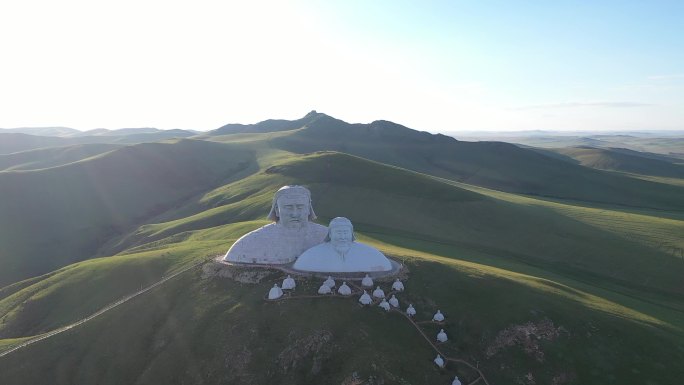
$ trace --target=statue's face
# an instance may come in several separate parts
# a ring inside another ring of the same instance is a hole
[[[343,246],[347,246],[351,244],[352,240],[352,228],[348,226],[336,226],[330,229],[330,239],[331,243],[334,247]]]
[[[279,223],[289,228],[298,228],[303,226],[308,222],[309,212],[309,204],[308,199],[304,196],[299,196],[295,195],[293,196],[283,196],[277,199],[277,212],[279,219]]]

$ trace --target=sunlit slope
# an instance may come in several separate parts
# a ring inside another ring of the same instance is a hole
[[[115,144],[125,144],[148,143],[177,138],[188,138],[196,135],[195,132],[184,130],[157,130],[153,129],[149,132],[145,129],[125,129],[109,131],[104,135],[95,134],[82,136],[82,135],[66,137],[46,136],[31,135],[20,133],[4,133],[0,130],[0,154],[6,154],[44,148],[61,147],[82,144],[104,143]]]
[[[643,235],[637,239],[628,232],[615,231],[616,226],[602,226],[544,205],[536,205],[465,190],[427,176],[339,153],[317,153],[284,162],[244,179],[214,190],[199,200],[205,209],[193,215],[172,221],[142,226],[107,251],[112,253],[184,232],[248,220],[263,219],[270,208],[273,192],[282,185],[296,183],[307,185],[312,191],[315,209],[323,223],[335,216],[348,216],[359,230],[372,234],[396,235],[400,238],[437,241],[450,245],[472,248],[544,266],[549,269],[616,281],[626,285],[653,288],[682,293],[684,289],[681,277],[684,272],[682,260],[660,245],[683,227],[681,221],[653,218],[652,226],[642,226],[635,229]],[[604,211],[604,224],[621,218],[619,212]],[[663,239],[658,233],[662,230],[669,234]]]
[[[76,163],[44,170],[0,173],[0,264],[0,286],[34,275],[41,274],[72,262],[93,256],[98,247],[109,239],[125,231],[128,227],[169,209],[195,194],[215,188],[232,175],[254,165],[254,153],[229,145],[202,141],[182,140],[171,143],[144,144],[126,147]]]
[[[267,275],[257,284],[240,283],[208,274],[212,269],[187,273],[80,327],[0,359],[0,383],[29,384],[50,382],[55,384],[240,383],[248,384],[281,383],[315,384],[344,382],[355,372],[365,381],[371,376],[386,383],[449,383],[455,373],[468,383],[475,379],[473,371],[450,363],[447,371],[437,371],[431,361],[435,354],[412,326],[398,314],[386,314],[377,307],[362,309],[354,299],[302,299],[268,304],[262,299],[272,285],[283,278],[278,272]],[[613,293],[606,298],[600,290],[571,280],[558,281],[528,273],[518,273],[423,251],[423,246],[401,247],[370,240],[376,247],[408,264],[407,292],[398,296],[403,307],[412,302],[417,307],[419,320],[428,320],[437,308],[447,315],[447,325],[421,325],[431,339],[441,327],[447,330],[451,341],[440,347],[450,356],[476,363],[491,383],[510,383],[530,372],[538,383],[549,383],[564,374],[582,384],[605,384],[606,377],[623,384],[646,383],[671,384],[684,374],[679,363],[684,357],[681,314],[671,309],[652,311],[650,305]],[[108,303],[143,284],[225,247],[245,230],[227,224],[158,243],[144,252],[81,262],[0,301],[0,313],[14,301],[14,314],[0,314],[0,329],[6,338],[20,331],[40,332],[89,312],[97,302]],[[509,345],[499,337],[516,326],[536,331],[529,344],[515,343]],[[312,293],[319,283],[306,284],[300,280],[297,294]],[[557,335],[550,341],[541,336],[550,332]]]
[[[665,156],[669,158],[684,159],[684,138],[673,136],[637,136],[605,134],[607,135],[593,135],[586,137],[577,136],[555,135],[546,136],[544,135],[515,136],[495,135],[496,140],[521,144],[541,148],[591,147],[597,148],[614,149],[626,149],[639,152]],[[454,135],[458,138],[458,133]]]
[[[0,154],[7,154],[41,148],[50,147],[66,146],[72,143],[66,138],[31,135],[20,133],[6,133],[0,132]]]
[[[0,338],[8,338],[41,334],[76,321],[125,296],[157,281],[162,277],[220,252],[244,231],[244,226],[239,224],[185,234],[181,237],[174,237],[161,242],[151,243],[138,250],[132,250],[121,256],[93,259],[76,263],[47,274],[8,286],[0,290]]]
[[[440,308],[446,315],[450,342],[442,347],[449,355],[478,363],[491,383],[510,383],[531,373],[538,383],[548,383],[565,375],[582,384],[605,384],[608,377],[619,383],[675,383],[684,373],[677,363],[684,359],[684,303],[681,294],[641,293],[628,284],[631,269],[667,283],[677,272],[674,265],[656,272],[638,257],[649,256],[652,265],[674,258],[643,239],[620,231],[644,220],[654,231],[651,237],[673,238],[659,231],[680,227],[678,221],[660,222],[654,217],[571,206],[463,185],[453,186],[430,177],[338,153],[319,153],[287,160],[252,176],[213,190],[197,200],[206,209],[183,220],[141,227],[120,255],[81,262],[0,290],[0,348],[14,344],[16,339],[45,332],[76,320],[187,265],[226,251],[237,237],[264,224],[273,192],[283,184],[299,182],[312,188],[315,208],[323,223],[332,216],[345,215],[353,220],[361,238],[409,266],[408,292],[399,296],[403,308],[410,302],[417,307],[421,321]],[[419,334],[399,315],[358,307],[355,299],[306,299],[264,304],[262,297],[282,276],[276,272],[256,284],[237,283],[226,278],[208,277],[199,271],[188,273],[76,329],[0,359],[0,383],[22,384],[129,383],[343,383],[356,371],[361,378],[390,383],[449,383],[456,373],[469,383],[476,378],[467,368],[451,366],[445,373],[434,370],[434,354]],[[506,344],[501,336],[517,328],[536,331],[529,343]],[[612,215],[624,214],[626,225],[609,224]],[[432,338],[440,328],[426,323],[423,330]],[[305,288],[300,280],[299,292],[315,292],[317,281]],[[558,334],[552,341],[538,337],[551,331]],[[596,264],[596,274],[584,269],[582,264]],[[576,266],[555,260],[569,257]],[[608,276],[619,283],[606,286]],[[617,271],[605,271],[604,262]],[[591,210],[603,211],[596,219]],[[617,265],[609,255],[619,256]],[[656,288],[663,282],[649,282]]]
[[[32,170],[54,167],[63,165],[104,153],[121,147],[121,145],[109,144],[86,144],[61,147],[52,147],[41,149],[25,151],[9,154],[0,155],[0,171],[9,171]]]
[[[297,153],[331,150],[352,154],[376,161],[458,181],[511,192],[603,203],[684,211],[684,188],[641,180],[576,165],[507,143],[495,142],[462,142],[446,136],[421,132],[387,121],[376,121],[369,124],[350,124],[323,114],[312,112],[302,119],[295,121],[301,128],[268,140],[273,147]]]
[[[652,176],[656,176],[674,178],[684,178],[684,165],[676,164],[677,160],[662,156],[658,159],[648,154],[642,156],[640,152],[623,149],[603,149],[588,147],[572,147],[568,148],[552,149],[559,153],[570,157],[578,161],[581,165],[597,169],[606,170],[617,171]]]

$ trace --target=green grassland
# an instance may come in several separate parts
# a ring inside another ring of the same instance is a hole
[[[270,273],[259,284],[246,284],[196,271],[188,273],[80,327],[0,359],[0,382],[5,383],[42,383],[48,379],[54,383],[248,383],[342,383],[356,371],[364,380],[370,377],[390,383],[448,383],[453,373],[473,381],[476,375],[466,367],[452,365],[440,372],[431,362],[434,352],[399,314],[387,314],[377,308],[361,309],[354,299],[305,299],[266,304],[262,298],[274,281],[282,280],[282,273]],[[614,293],[607,300],[600,289],[566,278],[560,281],[534,275],[488,266],[418,249],[440,248],[440,244],[415,242],[416,249],[400,247],[364,236],[365,240],[408,265],[407,292],[398,296],[404,307],[410,301],[419,310],[418,320],[429,319],[437,307],[446,314],[450,341],[441,348],[451,356],[478,363],[491,383],[507,383],[530,372],[539,383],[547,383],[564,374],[582,383],[670,383],[683,373],[675,363],[684,358],[684,333],[673,321],[681,321],[682,313],[665,307],[653,312],[653,305]],[[186,237],[156,244],[147,251],[82,262],[58,273],[53,283],[39,283],[40,289],[28,288],[12,296],[22,295],[14,301],[48,311],[40,317],[44,323],[24,332],[40,333],[75,319],[99,307],[91,301],[106,304],[141,285],[212,253],[223,250],[245,229],[234,224],[194,232]],[[515,343],[488,354],[501,331],[514,325],[537,324],[550,321],[559,334],[552,340],[539,340],[544,362]],[[3,333],[9,333],[24,322],[11,316],[2,319]],[[312,293],[319,282],[300,282],[299,293]],[[73,299],[80,288],[88,288],[89,302]],[[431,337],[440,327],[426,323],[421,328]],[[0,302],[3,310],[11,296]],[[472,258],[485,258],[474,252]],[[520,264],[517,269],[531,269]]]
[[[92,158],[62,166],[32,171],[0,172],[0,244],[4,245],[0,251],[0,286],[47,272],[70,263],[93,256],[101,245],[108,239],[126,231],[130,227],[168,210],[194,195],[220,185],[233,175],[254,166],[254,153],[226,144],[188,140],[174,142],[143,144],[121,148]]]
[[[680,164],[684,158],[684,139],[673,135],[653,136],[655,135],[594,135],[584,136],[562,135],[530,135],[508,136],[503,134],[499,135],[488,136],[488,140],[497,140],[540,148],[553,148],[588,147],[608,149],[624,149],[638,152],[640,156],[651,156],[655,158],[665,157],[678,159]]]
[[[684,165],[676,163],[682,161],[674,158],[668,158],[663,156],[654,158],[653,154],[649,156],[644,156],[639,152],[623,149],[608,149],[588,147],[572,147],[568,148],[563,148],[551,149],[556,152],[574,159],[584,166],[598,169],[624,172],[634,174],[656,176],[670,178],[684,178]]]
[[[182,130],[164,130],[150,131],[143,129],[123,129],[104,133],[102,132],[96,133],[98,130],[91,131],[90,135],[80,135],[63,137],[51,136],[43,136],[21,133],[9,133],[0,131],[0,154],[9,154],[26,151],[47,148],[89,144],[128,144],[149,143],[172,139],[185,138],[195,136],[195,132]]]
[[[0,155],[0,171],[34,170],[55,167],[82,160],[122,147],[120,145],[106,144],[94,143],[96,144],[77,145],[62,147],[51,147],[8,154]]]
[[[547,157],[496,143],[462,146],[460,157],[439,158],[442,144],[456,141],[405,130],[388,122],[352,126],[338,120],[317,126],[311,119],[301,129],[285,121],[271,121],[261,128],[229,125],[217,136],[127,147],[65,165],[33,171],[0,172],[0,194],[17,207],[0,202],[1,263],[8,280],[0,286],[0,352],[25,340],[75,322],[130,294],[188,266],[225,252],[240,235],[265,224],[274,191],[284,184],[300,183],[311,189],[319,224],[341,214],[353,220],[358,236],[408,267],[407,292],[398,295],[404,309],[409,302],[416,306],[419,320],[428,320],[437,308],[446,313],[449,342],[439,347],[449,356],[477,364],[491,384],[526,383],[529,374],[537,384],[674,384],[682,377],[684,354],[684,217],[672,208],[684,203],[672,190],[661,189],[662,183],[630,184],[609,171],[596,171],[558,159],[553,161],[577,168],[559,168]],[[442,371],[432,364],[435,353],[402,315],[356,305],[356,298],[303,298],[269,303],[262,298],[284,276],[276,271],[265,272],[257,283],[244,283],[216,274],[216,266],[211,263],[187,272],[78,327],[0,358],[0,384],[170,383],[391,384],[450,383],[456,373],[467,384],[478,377],[472,369],[452,362]],[[516,194],[473,185],[431,166],[443,161],[462,171],[481,162],[479,173],[491,179],[543,184],[552,172],[582,193],[561,198]],[[370,146],[360,145],[364,132],[393,166],[338,152],[299,154],[322,146],[342,129],[349,129],[347,145],[370,158]],[[25,274],[6,273],[9,259],[42,268]],[[314,293],[320,282],[299,280],[297,295]],[[422,322],[419,327],[433,339],[440,327]],[[614,202],[604,200],[610,189],[623,190]],[[100,231],[99,224],[118,223],[117,231]],[[501,160],[490,162],[487,154],[499,152]],[[655,192],[638,192],[639,187],[654,186]],[[416,146],[397,146],[408,137]],[[432,145],[437,156],[423,157]],[[498,164],[510,156],[512,165]],[[526,176],[522,170],[537,163]],[[444,144],[444,155],[454,149]]]
[[[684,190],[681,186],[632,178],[628,176],[593,169],[564,161],[553,156],[546,156],[535,151],[506,143],[496,142],[462,142],[450,137],[421,132],[387,121],[376,121],[369,124],[350,124],[321,113],[313,111],[301,119],[293,121],[262,122],[254,125],[228,125],[201,137],[210,140],[249,140],[253,142],[259,138],[264,142],[261,146],[302,154],[318,151],[336,151],[359,156],[368,159],[448,179],[505,191],[530,195],[641,207],[645,205],[657,209],[684,211]]]
[[[678,252],[684,245],[679,235],[684,229],[684,222],[645,214],[630,214],[617,210],[597,209],[558,203],[460,184],[456,186],[442,180],[339,153],[314,154],[282,162],[256,174],[214,190],[198,199],[198,213],[167,222],[143,225],[112,246],[111,254],[184,232],[249,220],[262,219],[269,210],[273,191],[285,184],[298,183],[305,184],[312,190],[316,210],[322,221],[344,214],[352,219],[358,229],[375,234],[396,234],[414,239],[442,242],[452,245],[479,249],[491,254],[501,254],[531,263],[544,265],[547,269],[589,275],[627,285],[684,294],[681,277],[684,272],[684,262]]]

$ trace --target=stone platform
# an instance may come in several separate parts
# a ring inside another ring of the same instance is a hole
[[[404,272],[405,268],[402,264],[391,258],[388,258],[392,265],[392,269],[388,271],[378,272],[320,272],[300,271],[293,268],[294,263],[284,264],[270,264],[248,263],[240,263],[224,261],[219,256],[215,261],[224,265],[248,268],[260,268],[280,270],[287,274],[295,276],[313,278],[320,278],[324,279],[331,275],[335,280],[361,281],[367,274],[374,279],[392,278]]]

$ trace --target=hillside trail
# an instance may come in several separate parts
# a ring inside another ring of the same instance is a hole
[[[478,373],[479,377],[472,381],[467,385],[473,385],[482,380],[486,385],[490,384],[480,369],[476,366],[464,360],[447,356],[440,350],[436,343],[427,336],[420,326],[420,324],[442,324],[434,321],[416,321],[410,316],[401,310],[392,308],[390,312],[396,313],[401,315],[409,321],[436,353],[443,357],[444,360],[465,365]],[[341,298],[348,299],[363,292],[363,288],[351,282],[347,283],[355,289],[350,295],[324,294],[326,295],[317,294],[293,295],[290,293],[279,298],[271,300],[264,296],[264,300],[268,302],[276,302],[286,300],[321,298]],[[387,295],[397,294],[400,292],[392,290]],[[374,299],[373,304],[377,305],[378,301]],[[273,266],[268,267],[273,268]]]
[[[79,326],[153,289],[178,276],[186,272],[204,265],[207,262],[216,259],[216,256],[212,256],[178,271],[161,279],[146,287],[119,300],[78,321],[33,338],[0,353],[0,358],[8,355],[16,351]],[[391,312],[400,314],[406,318],[423,337],[428,344],[441,356],[447,361],[464,364],[478,373],[479,377],[467,385],[473,385],[482,380],[486,385],[490,385],[478,367],[464,360],[446,356],[438,347],[425,333],[418,324],[433,323],[432,321],[416,321],[400,310],[392,308]],[[299,295],[297,296],[289,295],[273,300],[264,299],[269,302],[273,302],[291,299],[318,298],[348,298],[361,293],[363,289],[350,281],[350,285],[355,289],[350,296],[329,295]],[[399,293],[395,291],[390,291],[387,295]],[[269,268],[274,268],[274,266],[269,266]]]
[[[83,324],[139,296],[190,270],[197,268],[203,265],[209,260],[213,260],[215,256],[212,257],[186,267],[170,275],[164,276],[160,280],[117,301],[108,305],[87,317],[75,322],[30,339],[22,343],[0,353],[0,358],[33,344],[67,331]]]

